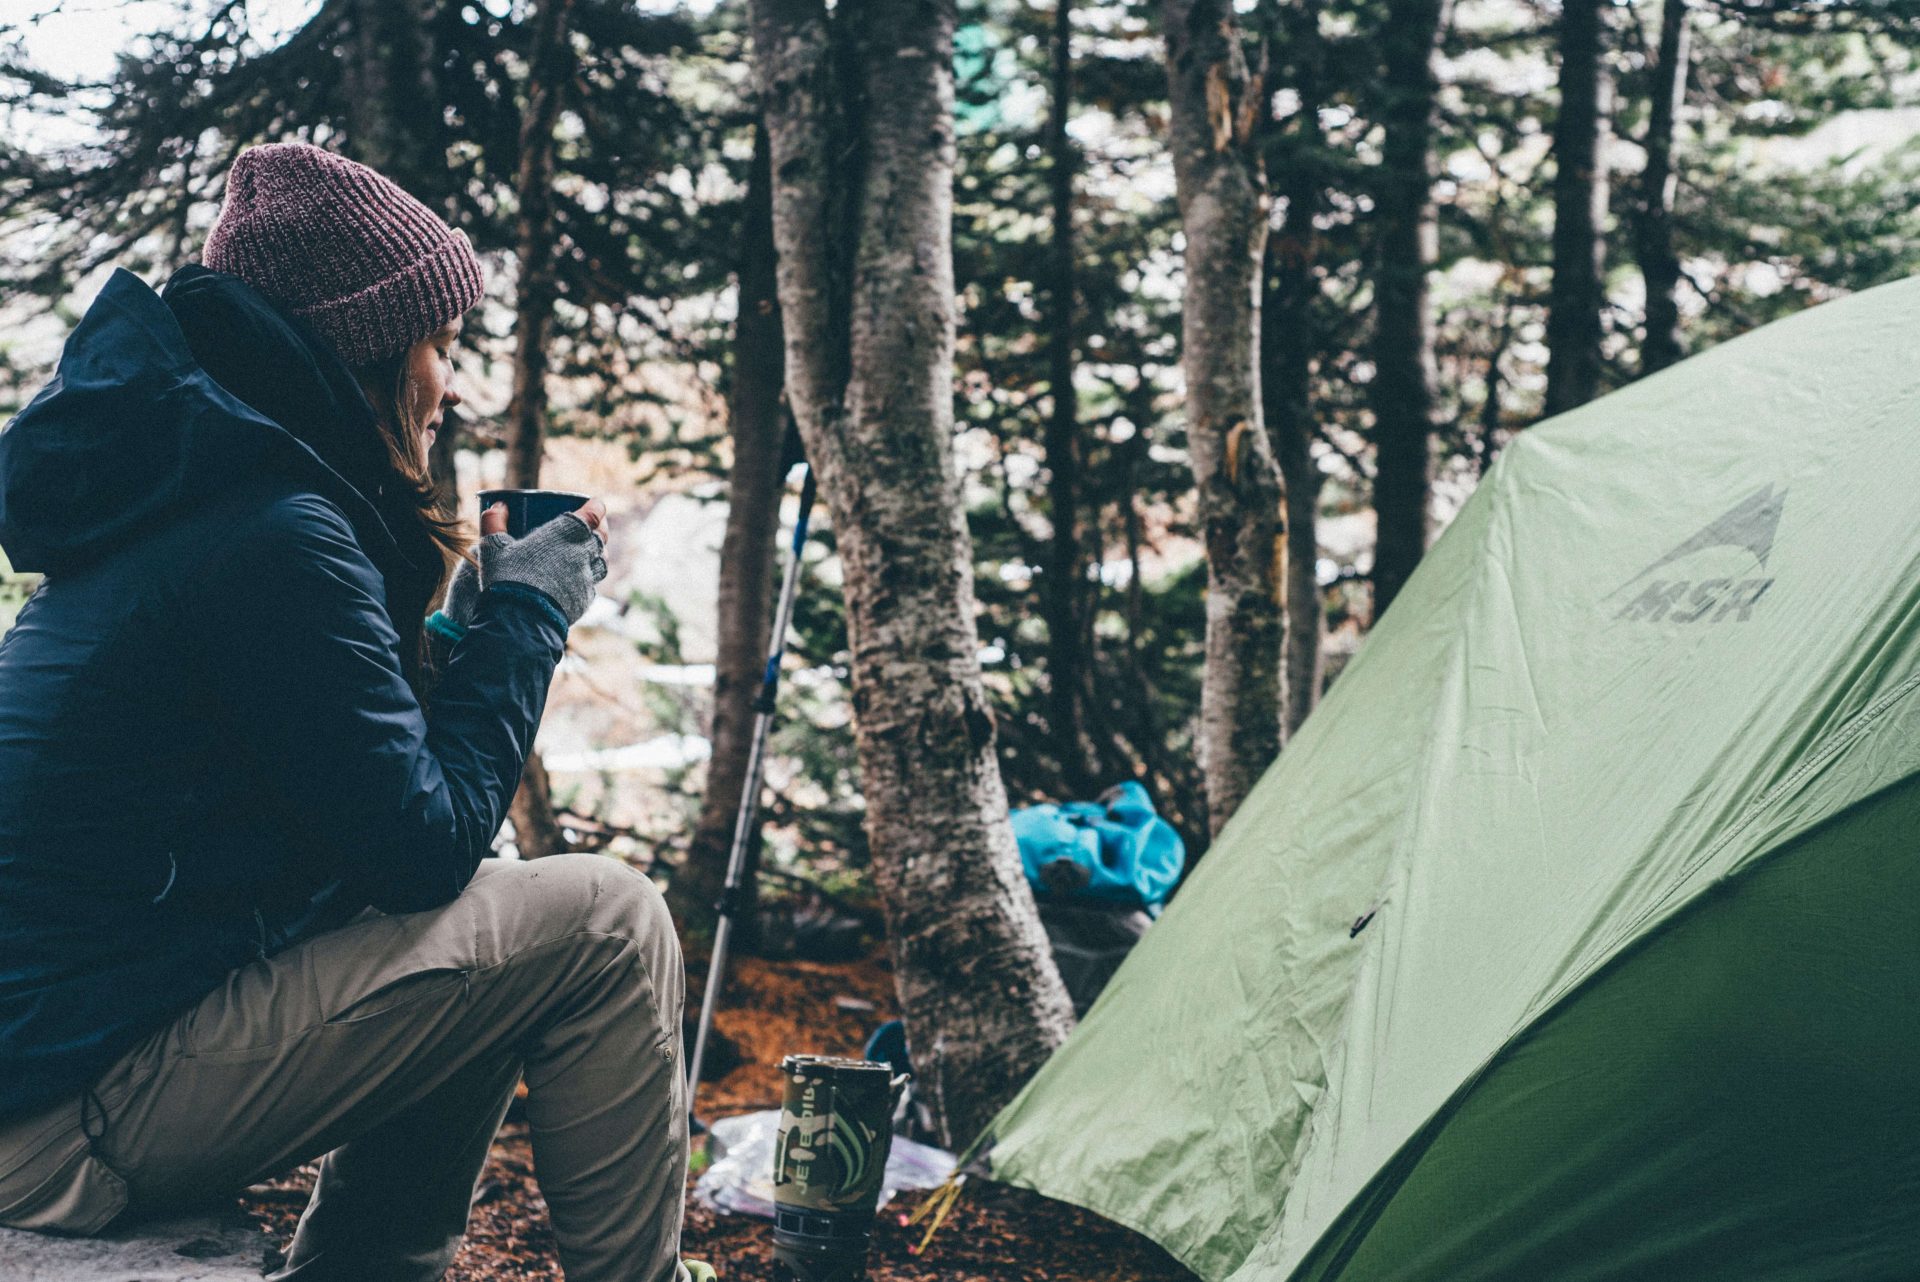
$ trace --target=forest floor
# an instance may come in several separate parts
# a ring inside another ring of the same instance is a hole
[[[881,1212],[869,1266],[870,1282],[1193,1282],[1193,1276],[1152,1242],[1091,1213],[1021,1190],[973,1180],[924,1253],[915,1253],[925,1228],[901,1223],[927,1193],[903,1193]],[[788,1053],[858,1054],[869,1031],[893,1012],[893,993],[883,949],[846,965],[742,958],[735,963],[716,1026],[739,1049],[741,1061],[722,1080],[702,1085],[698,1114],[710,1119],[779,1105],[778,1061]],[[534,1181],[526,1124],[511,1114],[493,1146],[473,1209],[467,1240],[447,1275],[448,1282],[562,1282],[546,1208]],[[682,1254],[712,1263],[722,1282],[772,1282],[771,1223],[707,1210],[689,1192]],[[305,1167],[281,1179],[254,1186],[241,1199],[246,1211],[284,1248],[311,1186],[314,1168]],[[690,980],[704,972],[704,959],[689,958]]]

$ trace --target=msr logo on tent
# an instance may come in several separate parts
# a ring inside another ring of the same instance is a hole
[[[1726,548],[1746,553],[1761,572],[1767,567],[1787,490],[1763,487],[1641,571],[1605,599],[1610,600],[1639,587],[1613,617],[1618,620],[1679,623],[1745,621],[1776,580],[1750,572],[1728,573]],[[1665,571],[1705,568],[1701,561],[1713,561],[1711,576],[1655,577]]]

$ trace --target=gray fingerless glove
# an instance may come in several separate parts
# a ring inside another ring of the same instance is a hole
[[[569,624],[579,620],[595,597],[595,584],[607,577],[607,567],[602,555],[604,544],[583,519],[571,513],[550,520],[517,540],[505,533],[483,536],[478,545],[480,585],[483,589],[509,583],[519,584],[545,594],[565,615]]]
[[[469,624],[482,590],[479,568],[474,561],[462,558],[449,583],[441,612],[463,628]]]
[[[475,562],[462,558],[449,583],[443,603],[427,620],[427,629],[449,644],[457,644],[465,635],[482,590],[479,570]]]

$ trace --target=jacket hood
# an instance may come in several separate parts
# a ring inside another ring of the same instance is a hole
[[[233,277],[195,266],[178,271],[159,296],[129,271],[116,270],[69,338],[53,378],[0,434],[0,544],[16,571],[46,572],[85,564],[193,502],[267,472],[292,475],[343,508],[363,549],[388,580],[390,605],[428,596],[442,571],[437,551],[410,511],[413,501],[386,458],[371,407],[343,363],[322,340]],[[403,632],[413,618],[394,613]]]

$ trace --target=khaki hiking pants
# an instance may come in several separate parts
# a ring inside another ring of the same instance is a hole
[[[83,1097],[0,1125],[0,1225],[94,1234],[119,1216],[202,1203],[325,1154],[279,1279],[285,1282],[428,1282],[441,1277],[460,1245],[483,1161],[523,1073],[536,1171],[568,1282],[685,1282],[677,1257],[687,1162],[687,1109],[680,1027],[685,982],[677,939],[659,893],[645,876],[606,856],[567,854],[527,863],[486,860],[457,900],[427,912],[388,916],[372,912],[233,972],[222,987],[118,1060]]]

